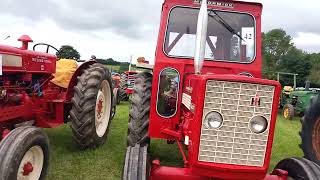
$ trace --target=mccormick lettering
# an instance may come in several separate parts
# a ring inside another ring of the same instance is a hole
[[[209,5],[222,7],[229,8],[234,8],[234,4],[232,3],[218,2],[212,1],[208,1],[207,4]],[[194,0],[194,3],[197,4],[201,4],[202,0]]]

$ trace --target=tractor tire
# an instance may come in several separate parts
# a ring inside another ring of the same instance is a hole
[[[320,178],[320,167],[316,164],[315,163],[304,158],[288,158],[281,161],[276,165],[275,169],[279,169],[284,170],[288,172],[288,176],[292,179],[297,180],[319,180]]]
[[[116,107],[115,104],[112,108],[111,117],[111,119],[113,119],[116,113]]]
[[[78,78],[78,82],[74,89],[74,96],[71,101],[72,103],[72,108],[70,112],[70,126],[72,130],[74,139],[81,149],[95,148],[105,143],[111,121],[113,98],[111,75],[107,68],[100,64],[97,63],[92,65],[81,74]]]
[[[127,95],[125,90],[123,89],[119,89],[119,95],[120,99],[119,97],[120,101],[128,101],[129,100],[129,96]]]
[[[115,96],[114,95],[113,102],[113,103],[111,111],[111,119],[113,119],[116,113],[116,109],[117,103],[116,105],[117,101]]]
[[[144,146],[142,147],[138,144],[137,143],[134,147],[128,146],[127,149],[122,175],[122,180],[147,180],[150,174],[150,163],[148,153],[148,146]]]
[[[127,145],[133,147],[137,144],[140,144],[142,146],[149,144],[148,130],[149,124],[150,102],[151,98],[152,80],[152,75],[148,73],[141,73],[137,74],[133,89],[134,89],[134,93],[132,94],[131,105],[129,116],[128,130]]]
[[[313,101],[311,105],[306,111],[304,116],[301,121],[302,125],[302,128],[299,134],[300,134],[301,138],[301,142],[302,142],[300,146],[304,153],[305,158],[306,158],[320,165],[320,98],[318,97]]]
[[[40,129],[35,127],[29,126],[23,126],[25,127],[20,127],[13,130],[4,138],[0,145],[0,180],[19,180],[24,179],[41,180],[45,179],[47,172],[49,161],[49,141],[47,135]]]
[[[285,104],[283,108],[283,116],[285,119],[292,120],[295,114],[294,106],[291,104]]]
[[[116,99],[115,97],[116,100],[116,104],[119,105],[121,101],[120,94],[120,90],[118,87],[117,89],[114,95],[115,95]]]

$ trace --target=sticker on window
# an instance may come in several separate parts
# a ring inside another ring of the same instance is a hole
[[[243,40],[241,42],[242,45],[249,45],[254,44],[254,28],[252,27],[243,27],[242,30],[241,35]]]
[[[2,76],[2,55],[0,55],[0,76]]]

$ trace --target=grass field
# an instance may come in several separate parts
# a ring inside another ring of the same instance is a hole
[[[126,142],[127,127],[129,104],[126,102],[122,102],[117,108],[117,113],[111,124],[107,143],[100,148],[95,150],[79,151],[72,139],[71,132],[68,126],[63,126],[59,128],[46,130],[50,138],[51,150],[51,155],[49,171],[47,179],[52,180],[97,180],[101,179],[112,180],[119,180],[121,176],[121,172],[124,159]],[[271,171],[278,161],[286,157],[297,156],[302,156],[302,153],[299,147],[300,140],[298,133],[301,124],[297,118],[292,121],[288,121],[279,116],[276,129],[275,141],[274,141],[272,157],[270,168]],[[159,158],[163,164],[172,165],[181,165],[181,157],[176,146],[177,145],[166,145],[166,142],[156,140],[158,141],[152,141],[151,156]]]

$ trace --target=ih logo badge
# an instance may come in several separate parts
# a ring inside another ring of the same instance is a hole
[[[261,99],[260,98],[256,93],[255,97],[252,97],[251,102],[251,106],[260,106],[261,102]]]

